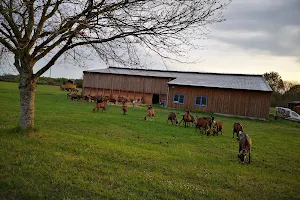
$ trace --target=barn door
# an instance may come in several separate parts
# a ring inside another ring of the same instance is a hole
[[[153,94],[152,99],[152,104],[158,104],[159,102],[159,94]]]

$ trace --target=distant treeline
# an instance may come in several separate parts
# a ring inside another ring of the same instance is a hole
[[[281,77],[278,72],[268,72],[270,73],[265,73],[263,76],[273,90],[271,98],[271,106],[274,107],[278,106],[287,107],[289,102],[296,101],[300,101],[300,82],[283,81]]]
[[[58,78],[44,77],[40,77],[38,80],[37,84],[44,85],[54,85],[58,86],[69,83],[73,83],[75,84],[77,88],[82,88],[83,79],[76,79]],[[0,76],[0,81],[15,82],[19,82],[20,78],[19,75],[5,74],[1,75]]]

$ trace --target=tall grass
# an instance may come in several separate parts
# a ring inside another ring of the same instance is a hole
[[[267,121],[251,120],[220,116],[216,116],[216,120],[223,122],[224,128],[223,135],[207,137],[201,134],[192,127],[186,128],[167,123],[167,115],[170,109],[155,107],[156,115],[154,121],[144,121],[143,118],[146,114],[146,106],[129,107],[127,115],[123,116],[121,106],[109,106],[107,111],[92,113],[93,103],[66,99],[66,93],[61,91],[55,86],[38,86],[36,101],[35,131],[30,133],[21,132],[16,129],[19,121],[19,97],[17,84],[13,83],[0,82],[0,199],[300,199],[299,191],[300,171],[299,153],[300,139],[300,124],[286,121]],[[232,126],[235,121],[239,121],[253,140],[252,163],[242,165],[237,158],[238,146],[237,140],[232,138]],[[179,116],[185,112],[181,110],[172,110]],[[193,115],[204,116],[209,114],[192,112]]]

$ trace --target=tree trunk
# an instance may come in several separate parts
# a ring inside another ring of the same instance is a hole
[[[20,94],[20,128],[22,129],[33,128],[34,126],[34,112],[35,108],[34,103],[35,99],[36,87],[37,80],[33,78],[32,74],[28,74],[24,73],[25,74],[20,74],[20,82],[19,86]]]

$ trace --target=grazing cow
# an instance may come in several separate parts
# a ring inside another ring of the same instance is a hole
[[[155,113],[153,107],[152,109],[152,105],[149,105],[148,108],[148,112],[146,116],[145,115],[144,120],[148,120],[148,118],[151,119],[153,119],[153,117]]]
[[[178,123],[178,121],[175,113],[174,112],[170,112],[168,115],[168,117],[167,124],[169,120],[170,120],[173,125],[173,123],[174,121],[177,125]]]
[[[203,117],[203,119],[206,119],[208,121],[210,129],[212,128],[212,125],[214,121],[214,117],[212,116],[210,117]]]
[[[77,100],[82,99],[82,95],[78,94],[73,94],[71,97],[72,100],[77,99]]]
[[[72,93],[70,92],[68,93],[67,94],[67,98],[70,98],[72,95]]]
[[[123,115],[127,115],[126,114],[128,108],[126,104],[125,106],[125,102],[121,103],[124,105],[122,107]]]
[[[209,122],[206,120],[208,119],[200,118],[196,118],[198,119],[194,122],[195,124],[196,131],[199,127],[201,133],[203,134],[204,133],[203,129],[205,129],[205,131],[208,137],[210,133]]]
[[[127,102],[128,102],[128,99],[125,97],[121,97],[119,96],[117,101],[120,103]]]
[[[110,97],[111,96],[105,96],[104,99],[105,102],[109,101]]]
[[[188,126],[190,122],[194,123],[195,121],[194,117],[190,114],[190,111],[186,111],[188,112],[184,115],[183,116],[183,117],[179,124],[180,125],[183,120],[185,128],[188,127]]]
[[[114,104],[116,104],[117,100],[113,98],[110,98],[109,101],[110,102]]]
[[[96,102],[97,101],[97,97],[95,96],[89,96],[89,102]]]
[[[74,93],[68,93],[67,96],[69,98],[72,100],[77,99],[78,100],[82,98],[82,95]]]
[[[84,102],[85,101],[89,101],[89,97],[90,96],[86,95],[84,96],[83,97]]]
[[[96,98],[96,104],[103,102],[103,100],[101,96],[100,98]]]
[[[100,102],[102,103],[97,103],[95,107],[93,109],[94,113],[97,108],[97,113],[99,110],[100,107],[102,109],[102,113],[104,109],[105,111],[107,108],[107,104],[104,102]]]
[[[221,132],[222,135],[222,122],[219,122],[219,121],[215,123],[213,127],[213,131],[214,135],[218,135],[218,132]]]
[[[248,155],[249,159],[249,165],[251,161],[251,160],[250,156],[252,143],[251,139],[245,132],[241,131],[240,133],[239,146],[239,150],[238,159],[239,157],[242,163],[243,164],[245,160],[247,153],[249,156]]]
[[[235,122],[233,126],[233,137],[234,139],[234,134],[235,132],[237,136],[237,140],[239,140],[239,132],[242,131],[243,133],[243,127],[239,122]]]

